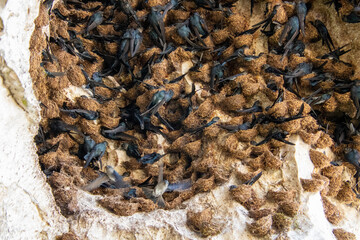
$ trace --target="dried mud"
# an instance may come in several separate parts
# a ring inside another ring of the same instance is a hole
[[[184,73],[184,63],[193,65],[192,60],[199,58],[199,52],[186,51],[179,47],[160,62],[152,65],[152,77],[145,82],[174,92],[173,100],[158,110],[169,122],[174,122],[182,116],[189,103],[181,97],[191,91],[190,80],[203,89],[191,98],[194,109],[185,120],[180,130],[170,131],[155,118],[151,121],[156,125],[161,125],[167,140],[152,132],[141,133],[135,130],[126,132],[136,138],[142,154],[157,152],[169,153],[164,158],[164,178],[171,183],[190,178],[193,184],[190,190],[163,194],[167,209],[180,208],[182,202],[201,192],[208,192],[227,181],[232,173],[236,174],[239,186],[230,190],[234,200],[245,206],[254,222],[248,225],[248,231],[257,236],[266,236],[275,232],[287,232],[299,209],[298,198],[302,190],[285,188],[280,181],[272,190],[256,192],[250,185],[242,184],[260,172],[279,172],[283,163],[278,150],[286,144],[273,139],[262,146],[252,146],[251,141],[261,142],[275,127],[292,135],[299,134],[304,141],[312,146],[310,157],[316,169],[312,179],[301,179],[303,190],[311,192],[321,191],[326,215],[330,223],[337,224],[342,220],[341,214],[328,198],[333,197],[348,204],[358,204],[358,199],[351,189],[355,184],[355,180],[348,184],[343,177],[344,172],[355,172],[351,165],[333,166],[330,159],[320,150],[329,147],[343,159],[342,152],[345,147],[360,149],[359,145],[335,144],[332,137],[336,125],[328,119],[320,119],[329,129],[325,129],[309,114],[314,110],[328,113],[329,118],[338,114],[346,114],[352,118],[357,111],[349,93],[334,93],[330,99],[321,104],[310,107],[305,102],[303,118],[279,124],[272,123],[257,125],[252,129],[231,133],[214,124],[197,134],[186,133],[183,129],[192,129],[202,125],[217,116],[223,125],[240,124],[251,121],[251,114],[239,115],[234,110],[250,108],[257,99],[265,110],[277,98],[277,94],[266,86],[274,82],[278,88],[282,88],[283,78],[264,72],[262,65],[267,64],[282,69],[288,66],[293,69],[299,63],[307,61],[319,67],[324,61],[315,57],[326,51],[325,47],[311,41],[318,34],[309,21],[320,17],[328,27],[336,46],[344,45],[334,26],[335,17],[326,19],[326,12],[320,12],[321,1],[310,1],[312,5],[306,20],[306,36],[298,36],[306,45],[305,56],[290,55],[280,62],[280,56],[267,51],[267,46],[277,44],[281,29],[266,41],[259,32],[252,35],[236,35],[250,28],[249,13],[237,6],[230,9],[234,14],[227,18],[219,11],[212,11],[196,7],[192,1],[183,1],[184,9],[170,10],[165,19],[167,41],[177,45],[186,43],[177,34],[172,24],[184,21],[193,12],[197,11],[206,21],[211,34],[204,40],[210,49],[202,52],[203,65],[198,72],[193,72],[175,84],[163,84],[163,79],[173,79]],[[106,139],[100,133],[100,127],[115,128],[119,123],[121,109],[134,101],[143,113],[156,90],[148,90],[142,82],[124,91],[114,91],[101,87],[95,89],[95,93],[111,100],[101,103],[90,96],[83,87],[86,83],[81,67],[90,75],[94,72],[101,71],[104,63],[102,58],[95,54],[97,62],[92,64],[66,52],[51,41],[50,48],[57,61],[46,64],[46,70],[54,72],[65,72],[64,76],[52,78],[48,76],[40,65],[43,51],[47,44],[43,26],[49,25],[49,36],[69,38],[67,30],[82,31],[87,21],[71,28],[52,13],[48,15],[46,7],[41,4],[39,17],[35,21],[36,27],[30,42],[31,58],[30,72],[36,96],[41,103],[42,129],[49,136],[46,141],[38,144],[39,152],[57,144],[55,149],[39,155],[39,160],[44,172],[51,173],[47,180],[52,188],[56,202],[65,216],[78,214],[77,192],[88,183],[98,177],[98,168],[83,168],[84,161],[75,154],[82,139],[77,135],[65,133],[55,136],[50,133],[48,126],[49,119],[60,118],[66,123],[77,126],[83,133],[90,136],[96,143],[107,141],[109,146],[102,160],[104,165],[112,165],[134,187],[152,176],[151,183],[155,182],[159,172],[159,164],[143,165],[127,155],[121,147],[123,142]],[[146,198],[140,187],[135,187],[138,198],[127,200],[121,195],[129,189],[109,189],[99,188],[91,193],[101,196],[97,203],[115,214],[127,217],[137,212],[148,212],[158,208],[157,204]],[[264,53],[260,58],[249,62],[240,59],[229,63],[225,72],[226,77],[245,70],[249,73],[225,84],[217,94],[212,94],[208,86],[215,56],[212,51],[222,45],[229,44],[221,56],[222,60],[231,55],[235,49],[245,45],[249,46],[247,54]],[[217,235],[221,227],[212,221],[212,209],[207,209],[199,213],[188,212],[188,226],[203,236]],[[341,78],[355,79],[360,76],[358,58],[351,52],[344,56],[343,61],[350,62],[350,66],[334,60],[327,60],[325,70]],[[276,104],[266,112],[276,118],[295,116],[304,102],[285,88],[283,101]],[[144,32],[144,40],[137,55],[129,61],[136,74],[152,55],[161,51],[157,48],[148,48],[152,45],[148,35]],[[69,108],[78,108],[100,112],[100,117],[97,121],[86,120],[79,117],[74,119],[59,110],[65,102]],[[294,12],[293,4],[280,1],[267,1],[270,10],[276,4],[280,4],[275,20],[283,25]],[[79,36],[87,50],[102,50],[115,55],[118,46],[113,43],[102,44]],[[66,7],[60,0],[52,8],[57,8],[66,16],[79,19],[87,19],[93,13]],[[130,85],[131,75],[123,73],[104,80],[108,86]],[[299,81],[299,95],[308,97],[314,90],[304,76]],[[101,34],[122,36],[110,25],[100,25],[96,31]],[[169,1],[149,1],[145,9],[137,12],[139,18],[146,15],[150,6],[163,5]],[[333,233],[340,239],[352,239],[351,234],[338,229]],[[254,13],[263,19],[260,11],[266,3],[258,2]],[[116,21],[126,21],[126,15],[115,10]],[[102,10],[107,17],[111,10],[110,6]],[[86,4],[87,8],[96,7],[97,2]],[[130,1],[134,8],[139,6],[139,1]],[[236,88],[242,89],[242,94],[233,93]],[[70,233],[60,239],[72,239]],[[355,50],[360,46],[350,45]],[[326,81],[322,86],[326,90]],[[241,166],[241,172],[235,166]],[[69,94],[71,88],[76,90]]]

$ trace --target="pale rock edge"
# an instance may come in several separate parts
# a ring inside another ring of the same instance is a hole
[[[245,231],[247,223],[252,222],[247,216],[247,210],[238,203],[231,199],[228,190],[229,186],[236,183],[235,177],[231,177],[230,181],[209,193],[199,194],[184,203],[186,209],[167,211],[159,210],[149,213],[138,213],[128,217],[120,217],[106,211],[96,203],[96,197],[80,190],[78,194],[80,214],[67,219],[61,215],[44,176],[40,170],[33,138],[37,131],[38,118],[33,121],[18,107],[8,93],[1,83],[0,92],[0,136],[0,239],[53,239],[57,236],[67,232],[72,231],[82,239],[184,239],[201,239],[197,234],[189,230],[186,226],[186,210],[200,211],[209,206],[216,210],[214,216],[216,221],[222,223],[224,227],[221,233],[211,239],[256,239]],[[29,103],[33,108],[38,109],[38,104],[32,91],[32,86],[29,71],[29,42],[34,26],[33,22],[37,15],[40,1],[32,0],[9,0],[4,8],[0,10],[0,14],[4,24],[4,32],[0,39],[0,53],[5,59],[9,67],[15,71],[25,89],[25,95]],[[332,230],[334,226],[327,221],[325,217],[319,193],[304,193],[300,196],[302,203],[299,214],[295,220],[297,228],[290,231],[287,235],[292,239],[335,239]],[[298,136],[292,136],[291,141],[296,143],[295,147],[287,146],[282,150],[287,152],[284,162],[283,173],[284,178],[292,179],[293,186],[300,186],[299,178],[310,178],[313,170],[313,166],[308,154],[309,148]],[[337,204],[338,208],[345,214],[344,220],[336,228],[340,227],[355,234],[360,240],[360,234],[356,224],[360,222],[360,216],[357,211],[343,204]],[[270,187],[268,183],[261,179],[256,188],[265,188]]]

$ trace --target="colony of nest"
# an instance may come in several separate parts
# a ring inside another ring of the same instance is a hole
[[[231,187],[232,196],[250,211],[251,217],[258,221],[249,227],[252,233],[263,236],[272,229],[283,230],[288,228],[299,207],[296,203],[297,194],[291,190],[269,191],[263,200],[250,187],[262,176],[262,172],[279,170],[283,163],[279,157],[279,147],[292,143],[286,139],[289,134],[298,134],[315,148],[329,147],[353,165],[332,162],[322,153],[313,150],[311,158],[321,174],[314,174],[312,180],[302,180],[305,191],[323,191],[324,196],[337,196],[341,201],[352,202],[356,198],[356,182],[344,183],[341,176],[344,166],[354,172],[360,172],[359,155],[356,145],[359,111],[360,83],[351,79],[354,66],[339,59],[348,52],[347,46],[336,47],[324,23],[312,15],[313,22],[306,19],[311,13],[312,3],[271,1],[259,3],[267,7],[262,21],[249,27],[248,15],[241,14],[236,2],[231,0],[161,1],[85,1],[44,2],[50,18],[50,35],[43,44],[40,68],[33,74],[35,91],[41,103],[43,119],[36,139],[41,166],[52,187],[55,198],[63,213],[67,215],[78,212],[76,194],[79,188],[103,196],[98,203],[119,215],[130,215],[138,211],[151,211],[159,207],[174,208],[197,193],[209,191],[228,180],[232,172],[236,171],[240,185]],[[353,9],[342,17],[344,21],[356,23],[358,6],[351,2],[340,4],[334,0],[336,9]],[[306,45],[322,40],[328,52],[316,57],[305,53]],[[261,53],[254,47],[257,40],[265,35],[268,48]],[[275,202],[277,207],[269,208],[263,207],[268,202]],[[127,158],[121,159],[120,149],[126,152]]]

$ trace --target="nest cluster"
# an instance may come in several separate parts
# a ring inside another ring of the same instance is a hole
[[[239,185],[230,187],[231,196],[249,210],[249,216],[255,220],[249,227],[249,232],[259,236],[289,229],[299,209],[299,189],[287,189],[279,183],[271,190],[259,194],[252,186],[265,175],[280,171],[284,162],[278,149],[286,144],[293,145],[287,136],[297,134],[313,148],[309,154],[316,168],[312,179],[301,179],[304,191],[321,191],[328,220],[335,225],[342,219],[341,214],[328,198],[333,197],[347,203],[357,202],[357,180],[360,170],[358,141],[360,82],[353,78],[354,66],[340,59],[351,50],[348,45],[337,46],[324,22],[317,18],[313,10],[313,2],[295,2],[267,1],[255,3],[265,10],[258,23],[250,25],[253,3],[247,14],[237,1],[228,0],[218,1],[209,0],[179,1],[156,0],[140,1],[110,0],[84,1],[45,1],[42,7],[43,16],[36,21],[37,27],[49,22],[50,35],[44,37],[42,31],[35,30],[33,38],[38,40],[32,47],[34,63],[41,64],[32,68],[35,92],[41,103],[42,119],[36,141],[41,166],[52,188],[57,203],[65,216],[78,213],[76,192],[82,189],[101,196],[97,201],[104,207],[119,215],[131,215],[139,211],[151,211],[160,207],[168,209],[179,207],[182,202],[201,192],[207,192],[228,181],[231,174],[235,173]],[[218,234],[222,229],[211,221],[213,213],[208,209],[199,214],[189,213],[189,226],[205,236]],[[333,1],[337,10],[342,13],[341,21],[357,24],[358,5],[351,1]],[[316,149],[323,149],[329,146],[340,157],[334,161]],[[318,56],[307,50],[307,46],[323,42],[323,52]],[[344,178],[344,171],[353,176],[350,180]]]

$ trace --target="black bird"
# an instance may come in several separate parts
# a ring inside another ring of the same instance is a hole
[[[91,150],[91,151],[87,153],[84,157],[84,159],[86,162],[84,166],[84,168],[87,168],[92,161],[96,160],[100,162],[100,168],[102,168],[102,163],[101,159],[105,153],[107,146],[107,142],[103,142],[96,144]]]
[[[218,63],[212,67],[210,74],[210,88],[213,89],[214,89],[215,83],[215,81],[218,81],[223,78],[224,74],[225,67],[226,61],[222,63]]]
[[[259,123],[267,123],[271,122],[279,124],[286,122],[292,121],[296,119],[303,118],[304,116],[302,115],[304,108],[304,103],[303,103],[300,108],[298,113],[296,115],[289,117],[280,117],[276,118],[270,115],[266,115],[260,116],[259,117],[257,121]]]
[[[294,41],[295,41],[298,36],[300,27],[300,22],[298,17],[296,16],[294,16],[289,19],[284,28],[279,40],[279,44],[282,45],[285,39],[286,43],[284,47],[285,49]]]
[[[86,191],[91,191],[96,189],[105,184],[107,187],[116,188],[125,188],[130,187],[130,184],[124,181],[122,176],[117,172],[110,166],[106,166],[105,168],[105,172],[101,172],[99,173],[99,177],[83,187],[81,188]]]
[[[99,12],[94,13],[90,18],[84,31],[85,35],[86,34],[90,33],[88,32],[94,29],[102,23],[104,19],[103,18],[103,14],[100,10]]]
[[[360,81],[355,81],[355,83],[351,88],[351,97],[353,101],[356,108],[357,109],[355,118],[358,119],[359,119],[360,115]]]
[[[70,132],[74,132],[84,137],[86,136],[75,126],[74,126],[67,124],[61,120],[59,119],[50,119],[49,124],[49,126],[52,132],[56,134],[64,133],[65,132],[69,133]]]
[[[202,126],[196,127],[197,128],[187,129],[186,132],[194,133],[192,134],[194,134],[199,132],[212,125],[220,120],[220,118],[218,117],[214,117],[212,120]]]
[[[255,182],[259,180],[262,175],[262,172],[259,173],[252,178],[244,182],[243,184],[252,186]],[[233,185],[232,185],[228,188],[230,188],[230,190],[237,188],[239,186]]]
[[[141,26],[141,24],[136,14],[136,13],[130,4],[129,1],[125,0],[120,0],[116,1],[116,7],[119,7],[121,11],[127,15],[129,19],[131,16],[135,21],[140,28]]]
[[[253,114],[252,121],[250,122],[246,122],[242,124],[236,125],[229,125],[217,124],[222,128],[228,130],[230,132],[236,132],[242,130],[246,130],[251,129],[255,126],[256,122],[256,119],[254,115]]]
[[[201,18],[201,17],[196,11],[190,18],[190,19],[189,23],[192,30],[195,34],[196,37],[205,47],[206,45],[202,39],[203,38],[207,37],[209,35],[209,31],[206,24],[205,20]]]
[[[339,11],[342,6],[341,1],[339,0],[331,0],[329,1],[324,4],[328,5],[332,6],[330,5],[334,4],[335,9],[338,15],[339,15]]]
[[[189,25],[189,20],[186,20],[185,22],[177,24],[177,32],[181,38],[182,38],[195,49],[200,49],[204,50],[209,49],[205,44],[201,38],[200,36],[199,40],[203,45],[204,46],[197,44],[191,40],[190,39],[192,34]]]
[[[359,164],[360,157],[360,153],[355,149],[347,149],[345,152],[345,160],[354,166],[355,166],[357,172],[356,173],[354,177],[356,178],[356,182],[357,184],[360,176],[360,162]]]
[[[194,1],[196,5],[205,9],[211,10],[215,9],[217,5],[215,1],[216,0],[194,0]]]
[[[324,43],[326,44],[330,52],[331,50],[332,52],[332,48],[335,49],[335,47],[328,31],[325,25],[322,21],[318,20],[315,20],[315,22],[311,21],[310,22],[317,30],[317,31],[319,35],[322,40],[322,44],[324,45]]]
[[[96,144],[96,143],[90,136],[86,136],[84,137],[84,141],[83,143],[79,145],[78,155],[80,159],[84,159],[84,156],[90,152],[94,147]]]
[[[139,152],[138,145],[134,143],[123,143],[122,146],[126,152],[128,156],[133,157],[137,159],[140,159],[141,157],[140,150]]]
[[[191,181],[190,179],[186,180],[176,183],[170,184],[167,180],[163,179],[163,164],[161,161],[159,169],[159,173],[157,183],[153,190],[147,187],[143,187],[142,189],[146,197],[150,199],[161,207],[165,207],[165,202],[162,196],[165,192],[180,191],[185,190],[191,187],[192,185]]]
[[[321,59],[325,59],[327,58],[332,59],[336,59],[334,60],[340,61],[339,57],[349,52],[350,50],[351,52],[351,49],[345,50],[342,49],[350,44],[346,44],[342,46],[333,50],[328,53],[323,55],[322,57],[321,55]]]
[[[125,123],[123,122],[121,122],[117,127],[113,129],[109,129],[103,128],[101,130],[101,134],[106,138],[114,140],[134,141],[138,140],[137,138],[131,135],[124,133],[128,130]]]
[[[252,186],[262,175],[262,172],[259,173],[249,180],[244,182],[244,184]]]
[[[302,1],[300,1],[296,3],[296,12],[299,20],[300,26],[300,28],[304,37],[305,37],[305,21],[307,12],[307,8],[305,3]]]
[[[159,91],[154,94],[148,106],[147,105],[147,110],[140,115],[149,117],[153,115],[159,111],[157,110],[171,99],[174,93],[171,89],[167,91],[165,90],[163,90]]]
[[[234,110],[238,113],[244,114],[249,113],[262,112],[262,108],[260,104],[260,101],[256,100],[258,101],[255,101],[252,107],[246,109],[236,110]]]
[[[241,33],[239,35],[249,34],[253,34],[254,33],[261,27],[262,29],[261,31],[268,36],[270,36],[274,34],[275,32],[275,24],[273,24],[272,20],[276,14],[278,9],[279,5],[275,5],[270,15],[264,20],[252,26],[252,28]],[[266,29],[270,24],[270,30],[268,31],[266,31]]]
[[[265,138],[265,139],[257,143],[255,141],[251,141],[251,144],[257,146],[264,144],[268,142],[272,139],[274,139],[285,143],[291,145],[295,145],[295,144],[290,142],[284,139],[286,138],[286,137],[289,133],[285,131],[280,131],[277,129],[273,129]]]
[[[163,155],[155,152],[153,153],[144,155],[144,156],[136,160],[139,160],[137,161],[143,164],[152,164],[158,161],[164,156],[166,155],[164,153]]]
[[[155,33],[160,44],[163,48],[164,51],[166,48],[165,29],[165,25],[163,20],[164,16],[160,11],[153,7],[148,15],[147,20],[154,31],[153,33]]]
[[[343,16],[342,20],[345,22],[352,23],[359,23],[360,21],[360,12],[358,9],[357,11],[353,10],[350,14]]]
[[[77,116],[75,115],[78,115],[88,120],[94,120],[98,119],[99,115],[100,114],[96,111],[87,110],[81,109],[68,109],[65,104],[64,107],[60,109],[61,112],[68,113],[71,117],[76,118]]]
[[[299,96],[298,90],[297,79],[297,78],[310,74],[312,71],[313,65],[310,63],[304,62],[299,64],[298,64],[294,70],[292,71],[288,71],[288,73],[284,74],[284,87],[298,96]],[[297,91],[294,91],[292,87],[292,85],[295,83]]]

